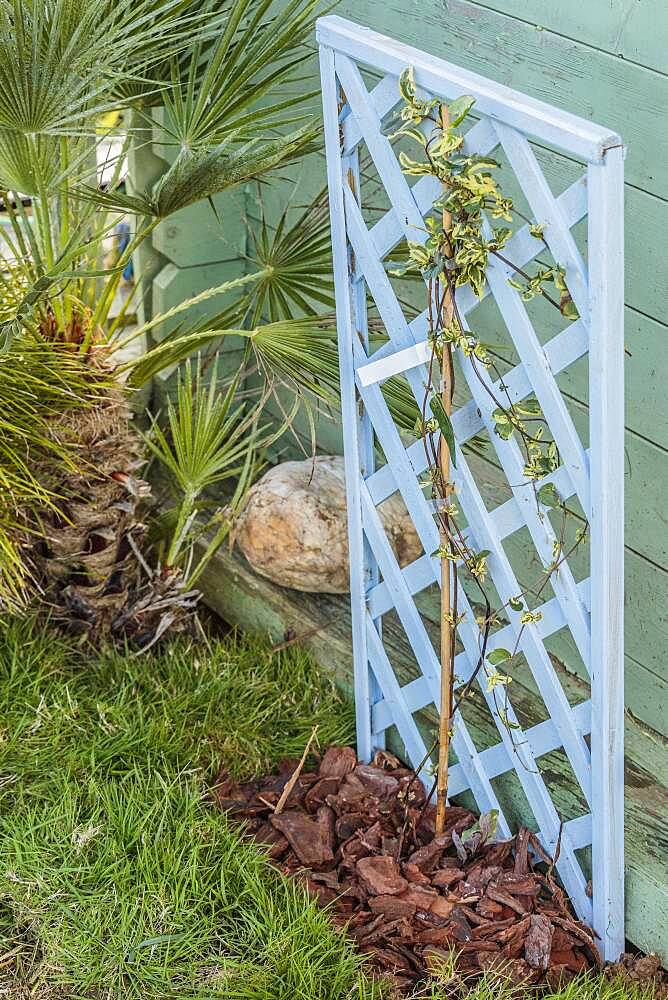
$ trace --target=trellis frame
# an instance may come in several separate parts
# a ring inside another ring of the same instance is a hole
[[[405,373],[417,398],[420,392],[420,370],[429,356],[424,315],[406,323],[383,267],[382,258],[403,235],[420,242],[418,224],[440,192],[427,177],[410,189],[381,127],[382,118],[398,103],[397,77],[410,64],[421,91],[448,101],[464,94],[473,96],[480,120],[466,137],[468,149],[486,154],[501,142],[538,221],[547,222],[545,235],[556,260],[566,266],[568,286],[582,318],[541,348],[524,309],[500,268],[488,271],[488,288],[497,300],[521,360],[505,378],[517,400],[535,391],[565,460],[553,477],[563,497],[577,494],[590,524],[590,577],[577,585],[566,565],[539,627],[531,626],[523,648],[551,718],[524,733],[526,761],[516,767],[508,733],[499,726],[500,744],[478,752],[461,718],[454,725],[458,764],[451,770],[451,794],[470,787],[481,810],[499,806],[490,779],[514,768],[531,804],[545,847],[553,853],[561,836],[558,870],[579,914],[596,929],[604,958],[616,959],[624,947],[623,760],[623,146],[618,134],[334,15],[318,20],[318,25],[339,345],[349,527],[350,575],[358,749],[365,760],[383,743],[385,728],[395,723],[416,766],[425,750],[412,713],[432,701],[438,705],[439,664],[413,601],[414,594],[440,578],[438,561],[427,555],[400,571],[378,517],[376,504],[399,488],[427,554],[438,546],[438,533],[416,483],[421,464],[415,447],[404,448],[383,401],[379,384],[392,374]],[[528,525],[539,553],[548,540],[514,488],[512,500],[488,513],[458,446],[485,424],[484,401],[475,398],[452,416],[457,442],[457,486],[472,534],[492,550],[488,562],[498,590],[508,592],[515,580],[501,542],[518,527]],[[564,747],[591,811],[561,826],[545,782],[524,767],[548,750]],[[566,622],[590,673],[591,699],[571,709],[541,641]],[[553,377],[587,351],[589,355],[589,451],[584,450]],[[391,607],[397,610],[424,676],[401,689],[383,646],[381,618]],[[528,137],[586,162],[586,176],[555,199],[533,155]],[[369,232],[361,215],[358,144],[365,141],[393,207]],[[391,337],[388,346],[368,356],[367,286]],[[585,214],[588,218],[588,262],[585,268],[569,229]],[[494,444],[506,474],[518,472],[512,441]],[[464,651],[457,659],[472,662],[478,649],[472,629],[458,628]],[[592,844],[591,899],[576,850]],[[535,255],[522,232],[514,237],[514,261],[526,262]],[[368,92],[357,65],[383,73],[380,83]],[[462,316],[475,304],[467,286],[456,293]],[[388,465],[374,469],[374,438],[381,441]],[[499,832],[510,831],[501,811]],[[460,588],[460,608],[468,605]]]

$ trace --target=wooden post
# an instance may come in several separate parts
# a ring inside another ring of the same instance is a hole
[[[452,665],[453,660],[454,626],[452,618],[451,561],[443,556],[441,562],[440,653],[441,670],[437,784],[437,807],[435,827],[437,835],[445,831],[446,808],[448,787],[448,763],[451,727],[453,682]],[[452,361],[450,345],[444,344],[441,360],[441,398],[443,407],[449,418],[452,408]],[[439,444],[439,464],[440,476],[443,487],[443,501],[447,499],[448,490],[447,484],[450,478],[450,453],[443,434],[441,434]],[[436,314],[441,320],[441,326],[447,326],[452,322],[454,307],[451,294],[447,288],[442,311],[437,303]],[[448,106],[442,103],[440,111],[441,127],[445,131],[449,124]],[[451,213],[444,211],[442,219],[443,229],[447,239],[452,223]],[[449,547],[449,538],[439,521],[440,544],[443,549]]]
[[[624,212],[623,149],[619,146],[609,149],[602,162],[588,167],[590,312],[589,395],[590,441],[597,443],[591,454],[591,698],[592,708],[591,755],[593,770],[592,793],[592,835],[593,925],[598,934],[600,951],[605,961],[616,961],[624,947],[624,653],[623,634],[624,576],[623,515],[624,493],[624,457],[620,443],[624,437],[624,299],[623,294]]]

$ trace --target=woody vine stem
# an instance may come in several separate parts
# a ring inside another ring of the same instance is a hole
[[[456,289],[467,284],[482,299],[490,255],[498,259],[512,272],[509,281],[526,302],[540,295],[569,321],[579,317],[569,293],[563,268],[556,264],[538,267],[533,273],[512,263],[503,251],[514,231],[510,226],[494,225],[493,220],[527,223],[530,235],[549,253],[544,224],[526,218],[500,190],[493,173],[500,165],[491,158],[465,153],[462,127],[475,101],[464,95],[448,105],[436,99],[422,99],[418,94],[410,67],[400,76],[399,87],[402,99],[401,125],[391,138],[407,137],[417,143],[423,155],[419,161],[400,151],[402,170],[410,176],[432,175],[439,180],[443,192],[425,220],[424,242],[408,242],[408,259],[391,273],[401,276],[418,270],[427,286],[430,356],[418,432],[424,443],[427,466],[426,484],[430,490],[439,531],[441,568],[441,703],[438,744],[436,833],[445,831],[448,784],[448,754],[455,716],[482,671],[501,724],[512,734],[518,725],[509,718],[508,687],[512,679],[506,672],[518,652],[525,628],[535,628],[543,615],[527,606],[530,594],[535,606],[549,581],[586,537],[587,522],[577,528],[574,542],[566,548],[566,520],[571,514],[551,481],[541,482],[560,466],[559,451],[535,397],[513,402],[495,356],[472,330],[468,329],[458,308]],[[472,550],[462,527],[450,470],[456,467],[456,449],[451,417],[455,386],[455,358],[472,372],[494,403],[494,432],[504,440],[517,439],[523,455],[525,483],[513,484],[532,488],[540,519],[547,517],[550,509],[560,512],[561,521],[550,562],[540,580],[495,608],[486,588],[488,552]],[[475,619],[479,630],[479,656],[472,673],[454,699],[457,631],[466,614],[458,612],[458,590],[462,571],[478,593],[483,612]],[[519,625],[512,650],[498,647],[488,652],[491,629],[513,616]]]

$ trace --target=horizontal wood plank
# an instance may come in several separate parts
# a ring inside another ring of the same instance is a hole
[[[533,25],[537,33],[547,29],[575,41],[603,50],[608,53],[663,73],[668,73],[668,20],[659,16],[655,0],[607,0],[597,3],[578,0],[563,0],[557,5],[546,4],[543,0],[486,0],[479,4],[473,0],[474,5],[492,9]]]
[[[412,66],[417,85],[448,100],[464,94],[472,94],[482,114],[489,116],[555,147],[592,162],[600,161],[609,147],[620,145],[620,138],[613,128],[595,122],[489,77],[478,73],[470,65],[465,68],[434,53],[429,54],[404,39],[400,42],[385,33],[338,15],[323,16],[316,24],[316,38],[319,44],[336,50],[337,71],[345,88],[350,89],[351,83],[344,71],[345,62],[350,59],[355,63],[373,65],[375,69],[398,77],[408,64]]]

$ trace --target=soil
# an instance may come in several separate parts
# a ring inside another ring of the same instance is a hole
[[[347,931],[378,974],[391,975],[399,988],[407,990],[456,956],[457,974],[467,976],[489,971],[510,977],[515,984],[559,986],[582,972],[602,966],[592,930],[575,917],[571,904],[553,875],[554,859],[547,856],[535,835],[524,828],[511,840],[495,841],[493,816],[478,817],[464,807],[449,806],[445,834],[435,836],[435,811],[419,778],[390,753],[378,752],[370,765],[361,764],[351,747],[331,747],[321,756],[317,770],[300,773],[279,815],[274,811],[286,783],[295,776],[296,761],[285,761],[277,774],[240,785],[224,771],[219,774],[212,792],[219,806],[247,826],[248,834],[265,846],[279,871],[302,880],[311,895],[329,909],[333,921]],[[661,996],[659,962],[652,956],[625,956],[609,972],[637,982],[654,982]]]

